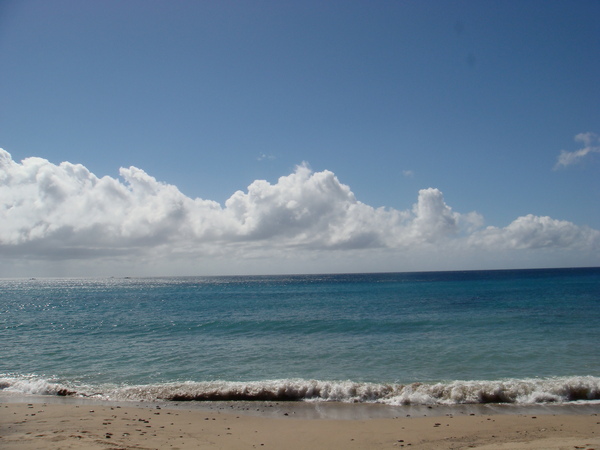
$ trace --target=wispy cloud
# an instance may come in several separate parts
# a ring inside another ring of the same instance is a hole
[[[262,153],[261,152],[257,158],[258,161],[268,160],[272,160],[275,159],[275,156],[271,154]]]
[[[579,163],[587,156],[593,153],[600,153],[600,137],[594,133],[590,132],[582,133],[575,136],[575,141],[583,143],[583,148],[571,152],[562,150],[553,169],[556,170]]]
[[[442,192],[436,188],[420,189],[415,205],[406,210],[375,208],[357,200],[349,186],[341,183],[332,171],[313,172],[306,164],[298,166],[293,173],[282,177],[274,184],[261,180],[254,181],[245,191],[237,191],[222,205],[213,201],[187,197],[174,186],[160,182],[139,168],[121,168],[119,178],[97,177],[84,166],[66,162],[56,165],[40,158],[28,158],[17,164],[5,150],[0,149],[0,258],[18,258],[32,260],[89,260],[126,255],[133,262],[143,256],[147,260],[167,260],[183,257],[194,259],[215,255],[237,261],[260,256],[270,260],[299,252],[333,253],[348,251],[370,252],[377,251],[401,256],[407,252],[436,251],[449,253],[463,251],[489,252],[530,249],[560,249],[600,251],[600,231],[547,217],[529,215],[518,218],[506,227],[483,227],[483,217],[476,212],[459,213],[446,204]]]
[[[414,176],[414,172],[411,170],[402,170],[402,175],[407,178],[413,178]]]

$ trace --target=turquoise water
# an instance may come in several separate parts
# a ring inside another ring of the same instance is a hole
[[[297,399],[411,403],[468,403],[504,401],[531,403],[549,401],[589,400],[600,399],[600,268],[574,269],[248,277],[0,280],[0,388],[7,392],[81,395],[112,399]]]

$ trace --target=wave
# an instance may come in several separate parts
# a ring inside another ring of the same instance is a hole
[[[364,403],[378,403],[390,405],[441,405],[503,403],[522,404],[558,403],[600,400],[600,377],[586,376],[562,377],[538,379],[511,379],[492,381],[459,381],[432,383],[392,384],[363,383],[348,381],[328,381],[293,379],[241,382],[220,381],[168,383],[160,384],[114,386],[110,385],[88,386],[57,382],[31,377],[0,377],[0,391],[15,394],[83,397],[117,401],[294,401]]]

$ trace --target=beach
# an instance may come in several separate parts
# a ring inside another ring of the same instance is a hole
[[[540,413],[525,408],[505,414],[468,413],[469,409],[454,408],[455,414],[448,413],[446,409],[429,409],[430,415],[422,414],[416,417],[372,417],[348,416],[349,404],[341,408],[341,419],[317,418],[305,413],[315,408],[300,403],[252,404],[247,408],[235,407],[230,403],[204,408],[162,406],[154,404],[129,405],[94,402],[63,401],[45,402],[38,399],[4,400],[0,405],[0,447],[5,450],[20,449],[196,449],[200,448],[231,449],[269,448],[274,449],[387,449],[392,448],[425,449],[587,449],[600,449],[600,405],[582,407],[577,414],[577,408],[548,410]],[[330,405],[333,412],[330,416],[335,415],[336,405]]]

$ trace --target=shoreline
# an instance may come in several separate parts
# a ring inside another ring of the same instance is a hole
[[[446,416],[501,415],[577,415],[596,414],[600,417],[600,401],[525,404],[503,403],[435,405],[389,405],[378,403],[352,403],[328,401],[169,401],[165,400],[149,401],[138,400],[120,401],[74,396],[36,395],[17,393],[0,392],[0,405],[15,403],[90,406],[99,405],[107,407],[131,407],[143,409],[153,409],[186,410],[238,414],[268,418],[277,418],[285,414],[291,418],[314,420],[322,419],[329,420],[359,420],[434,417]]]
[[[500,405],[485,405],[476,412],[467,408],[450,407],[454,413],[439,407],[425,408],[429,414],[391,417],[377,416],[388,409],[344,404],[313,405],[300,402],[255,403],[215,402],[210,404],[194,405],[181,402],[174,404],[136,402],[132,404],[42,396],[29,397],[0,395],[0,447],[9,450],[76,448],[87,449],[170,448],[174,449],[209,448],[236,449],[250,448],[295,449],[315,448],[338,449],[380,449],[387,448],[432,449],[463,449],[470,448],[507,450],[512,449],[600,449],[600,405],[554,405],[560,408],[536,408],[535,414],[528,408],[504,408]]]

